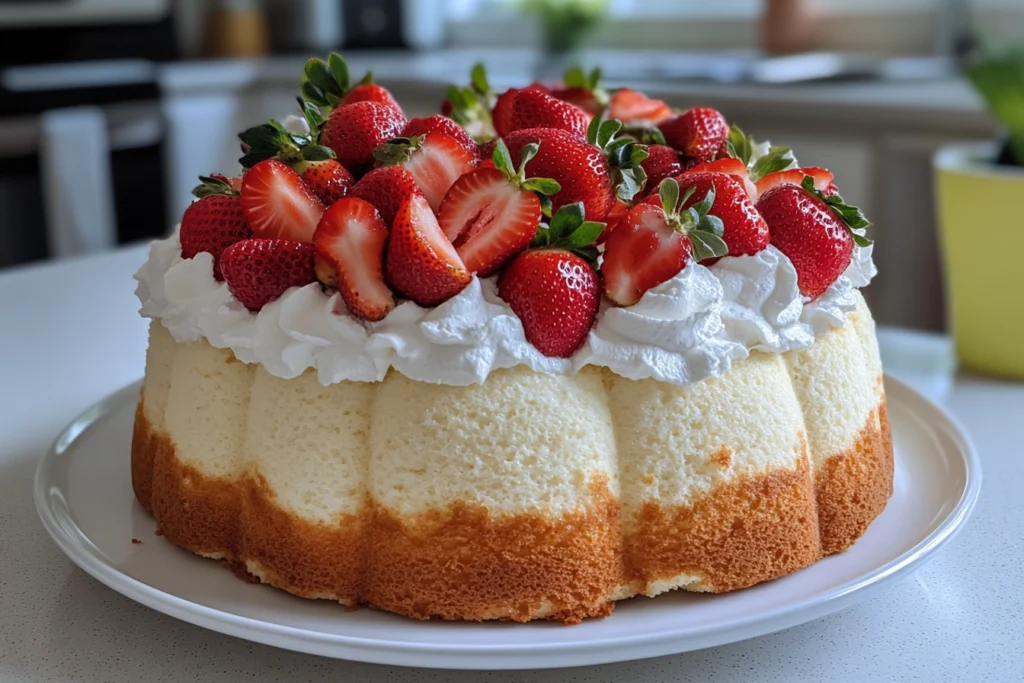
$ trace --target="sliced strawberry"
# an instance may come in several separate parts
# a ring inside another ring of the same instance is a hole
[[[189,259],[201,252],[211,253],[214,258],[213,274],[218,281],[223,279],[219,261],[222,252],[237,241],[252,237],[252,232],[245,218],[238,192],[231,185],[228,179],[219,176],[201,177],[202,184],[192,191],[199,199],[188,207],[183,216],[179,230],[182,258]]]
[[[692,191],[680,194],[680,185],[672,178],[662,181],[657,194],[632,209],[608,239],[601,269],[608,298],[619,305],[628,306],[637,303],[646,292],[678,274],[691,259],[698,261],[723,256],[728,250],[721,237],[723,230],[722,221],[708,213],[718,202],[713,194],[701,195]],[[691,212],[688,205],[694,197],[701,202]],[[727,176],[719,176],[735,183]]]
[[[480,152],[477,145],[469,134],[460,124],[448,117],[437,114],[426,117],[411,118],[401,133],[401,137],[410,138],[434,132],[442,133],[458,141],[474,156],[479,156]]]
[[[318,161],[301,161],[295,165],[295,169],[303,180],[323,202],[325,206],[329,206],[346,195],[354,182],[353,175],[334,159],[327,159]]]
[[[378,148],[374,154],[379,161],[386,165],[398,164],[408,170],[427,199],[432,210],[436,211],[449,188],[459,177],[475,168],[477,161],[476,155],[468,151],[460,142],[449,136],[441,133],[429,133],[426,135],[410,139],[399,138]]]
[[[511,125],[513,131],[534,128],[546,128],[561,129],[580,136],[586,135],[590,117],[580,108],[558,99],[547,93],[537,90],[524,90],[517,94],[513,103]]]
[[[422,194],[413,177],[406,169],[400,166],[385,166],[371,171],[364,176],[351,188],[350,196],[361,198],[374,205],[378,210],[386,225],[390,226],[394,221],[398,209],[404,201],[413,195]]]
[[[352,313],[363,319],[373,321],[382,320],[395,305],[394,297],[385,283],[383,269],[384,250],[388,235],[388,229],[377,210],[368,202],[350,196],[336,202],[323,214],[313,239],[317,262],[317,273],[322,283],[336,287]]]
[[[697,107],[660,122],[658,126],[668,145],[680,151],[687,156],[702,161],[712,160],[729,134],[729,126],[724,116],[714,108]]]
[[[742,183],[749,197],[755,202],[759,193],[755,184],[751,179],[747,167],[742,160],[728,156],[713,161],[697,163],[689,168],[687,172],[711,172],[724,173],[733,176]]]
[[[610,99],[607,118],[620,120],[625,124],[631,126],[653,126],[671,117],[672,113],[668,105],[662,100],[652,99],[637,91],[626,88],[622,88],[614,92]]]
[[[304,286],[316,281],[313,262],[314,250],[312,245],[285,239],[271,239],[254,238],[239,241],[227,248],[221,256],[221,265],[225,280],[232,295],[250,310],[257,311],[292,287]]]
[[[757,192],[759,196],[775,186],[782,184],[791,184],[799,186],[806,175],[813,178],[814,188],[824,192],[831,184],[834,178],[833,174],[826,169],[815,167],[801,167],[767,174],[756,183]]]
[[[394,290],[422,306],[435,306],[458,294],[473,279],[455,249],[445,236],[426,199],[421,195],[413,195],[402,203],[395,219],[387,245],[386,268],[387,281]]]
[[[262,238],[280,238],[309,243],[325,208],[322,202],[291,168],[279,161],[271,159],[258,163],[244,174],[241,192],[241,201],[244,213],[255,237]]]
[[[459,178],[447,193],[438,211],[438,220],[447,237],[452,241],[468,271],[485,276],[494,272],[509,259],[527,247],[534,236],[542,216],[540,199],[536,193],[551,194],[559,192],[560,186],[552,179],[526,178],[525,165],[537,152],[538,147],[531,147],[525,151],[518,168],[513,167],[512,160],[503,142],[499,140],[493,162],[496,168],[480,168]]]

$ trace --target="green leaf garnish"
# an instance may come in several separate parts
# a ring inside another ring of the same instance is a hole
[[[711,258],[725,256],[728,252],[728,247],[722,238],[714,233],[702,230],[693,230],[689,235],[692,247],[692,252],[694,260],[698,262]]]
[[[751,181],[756,183],[768,174],[788,169],[794,165],[794,160],[788,155],[790,151],[789,147],[779,146],[771,146],[766,154],[758,159],[751,167],[749,171],[749,176]]]
[[[726,142],[727,153],[734,158],[740,159],[744,164],[749,166],[753,153],[753,142],[737,125],[732,125]]]
[[[222,179],[206,176],[199,176],[201,183],[192,190],[192,194],[198,198],[216,195],[237,196],[241,193],[230,186],[230,184]]]

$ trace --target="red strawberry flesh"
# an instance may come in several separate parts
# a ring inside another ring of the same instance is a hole
[[[281,238],[307,243],[311,241],[318,222],[325,208],[322,202],[290,167],[278,160],[266,160],[255,165],[245,173],[242,183],[241,202],[247,220],[256,238]]]
[[[388,242],[385,261],[387,281],[393,289],[422,306],[435,306],[458,294],[472,279],[453,246],[445,236],[426,199],[421,195],[414,195],[403,202],[397,213]]]
[[[675,230],[667,223],[665,212],[660,205],[639,204],[630,211],[607,240],[604,260],[601,267],[606,293],[611,300],[620,305],[627,306],[635,304],[649,290],[672,278],[684,268],[691,255],[690,239]]]

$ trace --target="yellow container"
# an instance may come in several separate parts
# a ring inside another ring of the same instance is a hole
[[[991,142],[944,146],[935,156],[937,203],[949,314],[958,357],[963,365],[985,373],[1024,380],[1024,170],[993,165],[997,149]]]

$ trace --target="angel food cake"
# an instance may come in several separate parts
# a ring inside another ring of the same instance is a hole
[[[563,84],[492,93],[480,68],[467,88],[451,87],[440,115],[408,119],[387,90],[365,80],[351,86],[342,59],[308,62],[301,81],[300,118],[243,131],[242,176],[204,178],[176,233],[155,244],[137,276],[142,315],[151,319],[145,378],[136,416],[130,467],[136,499],[154,516],[165,540],[301,597],[374,607],[417,618],[577,621],[610,613],[617,600],[674,590],[726,592],[782,576],[850,547],[882,510],[892,490],[893,456],[874,324],[860,292],[875,274],[864,216],[842,200],[828,170],[802,167],[787,149],[756,143],[711,108],[676,111],[631,89],[606,93],[591,75],[569,71]]]

